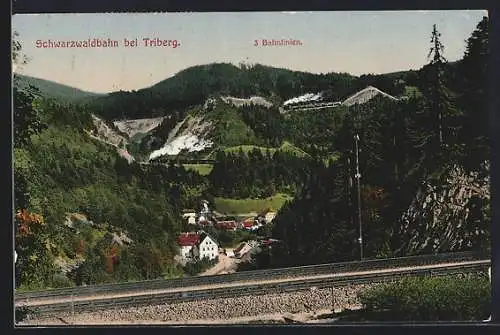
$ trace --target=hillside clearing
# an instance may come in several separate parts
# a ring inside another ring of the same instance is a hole
[[[260,146],[252,145],[244,145],[228,147],[224,148],[224,152],[229,153],[236,153],[240,151],[240,149],[246,154],[247,154],[255,149],[259,150],[265,155],[268,151],[272,154],[279,150],[288,153],[293,154],[299,157],[307,157],[310,155],[286,140],[280,147],[274,147],[269,148]]]
[[[263,199],[235,199],[216,197],[215,200],[216,207],[218,212],[228,214],[233,214],[255,212],[259,213],[269,208],[274,211],[278,211],[287,201],[292,200],[292,197],[286,194],[279,193],[271,197]]]
[[[192,170],[197,172],[201,175],[204,176],[209,175],[213,168],[213,164],[182,164],[183,167],[187,170]]]

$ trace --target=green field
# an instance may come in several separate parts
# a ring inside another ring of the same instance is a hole
[[[294,154],[299,157],[310,156],[306,152],[287,141],[284,141],[280,147],[276,148],[268,148],[259,146],[251,145],[243,145],[223,148],[225,152],[237,153],[240,149],[246,154],[255,149],[261,150],[264,155],[268,150],[272,154],[278,150],[289,153]]]
[[[279,193],[271,197],[264,199],[235,199],[215,197],[215,201],[217,212],[228,214],[236,214],[243,213],[260,212],[268,208],[272,209],[274,211],[278,211],[287,201],[292,199],[292,197],[288,195]]]
[[[417,97],[421,97],[422,95],[422,94],[418,88],[414,86],[405,86],[405,90],[404,95],[410,97],[412,96]]]
[[[209,174],[212,170],[213,168],[213,164],[182,164],[185,169],[190,170],[196,171],[201,175],[205,176]]]

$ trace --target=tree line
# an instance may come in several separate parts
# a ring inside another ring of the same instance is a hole
[[[359,259],[359,251],[355,184],[354,135],[359,135],[360,140],[361,202],[365,257],[379,257],[394,255],[395,250],[400,250],[408,237],[397,235],[401,215],[410,205],[423,181],[442,183],[445,172],[452,166],[462,166],[468,171],[487,173],[482,165],[489,157],[487,118],[487,36],[488,18],[483,18],[467,42],[466,51],[462,60],[456,64],[450,65],[443,56],[443,46],[436,25],[432,29],[429,63],[418,72],[418,89],[422,92],[422,96],[412,96],[396,102],[380,99],[375,99],[364,105],[352,107],[340,120],[337,130],[329,136],[329,141],[339,156],[333,165],[320,167],[291,203],[281,209],[274,221],[273,236],[284,241],[283,247],[273,248],[269,262],[277,266]],[[469,201],[471,215],[467,220],[466,228],[473,235],[479,221],[488,232],[489,213],[488,201]],[[487,234],[467,248],[477,250],[487,247],[489,239]],[[325,128],[318,125],[311,132],[322,133]],[[434,252],[431,246],[421,252]]]
[[[265,198],[273,195],[278,192],[283,193],[294,194],[298,187],[300,187],[312,173],[315,161],[278,150],[273,153],[268,150],[263,152],[260,148],[255,148],[247,153],[240,148],[239,152],[232,153],[230,152],[218,151],[216,155],[216,162],[213,169],[208,177],[209,183],[209,192],[213,195],[232,198]]]

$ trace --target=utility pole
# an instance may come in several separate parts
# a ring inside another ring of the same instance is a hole
[[[360,247],[360,258],[362,261],[363,257],[363,244],[362,223],[361,202],[360,185],[360,181],[361,175],[359,169],[359,146],[358,148],[359,137],[357,133],[354,137],[355,145],[356,172],[355,177],[357,185],[357,206],[359,229],[359,236],[358,240]]]

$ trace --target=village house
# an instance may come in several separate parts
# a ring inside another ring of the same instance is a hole
[[[241,229],[252,231],[258,230],[259,228],[263,226],[262,224],[255,221],[244,221],[242,222],[241,223]]]
[[[205,232],[201,231],[202,232],[190,233],[181,233],[177,240],[178,244],[180,247],[180,255],[182,260],[186,262],[189,261],[196,261],[205,258],[212,260],[218,257],[219,251],[218,245],[216,241]]]
[[[216,228],[221,230],[236,231],[237,229],[237,225],[236,221],[232,220],[228,220],[230,221],[217,221],[215,226]]]
[[[270,209],[267,209],[259,213],[257,220],[258,218],[258,221],[266,224],[272,223],[277,213],[274,211]]]
[[[265,219],[266,223],[271,223],[274,219],[277,213],[276,212],[272,212],[270,211],[265,214]]]
[[[255,248],[259,246],[259,243],[256,241],[252,240],[250,241],[243,242],[233,251],[234,253],[234,257],[239,258],[243,257],[244,256],[250,252]]]
[[[193,259],[194,259],[193,246],[194,248],[199,241],[199,235],[195,233],[181,233],[177,240],[177,242],[180,248],[180,254],[181,258],[183,261],[187,261]]]
[[[239,223],[239,227],[240,229],[253,231],[258,229],[262,226],[255,218],[251,217],[244,220]]]
[[[184,219],[186,219],[188,224],[193,225],[197,224],[196,223],[196,212],[192,211],[194,212],[186,212],[182,215]]]
[[[214,225],[212,223],[212,222],[205,219],[201,220],[198,221],[198,226],[205,227]]]
[[[197,246],[199,255],[199,259],[207,258],[210,260],[212,260],[218,257],[219,251],[218,243],[211,237],[207,234],[203,232],[200,236],[200,242]]]

